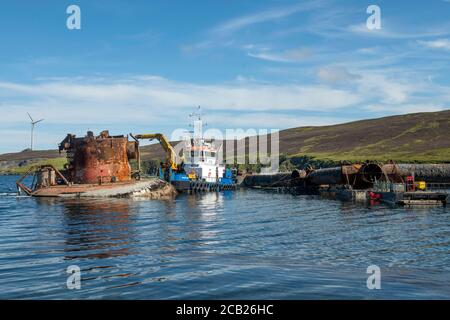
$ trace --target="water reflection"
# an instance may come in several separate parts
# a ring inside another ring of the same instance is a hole
[[[158,238],[161,239],[161,254],[163,258],[170,259],[175,259],[178,255],[182,255],[193,251],[200,253],[208,248],[216,238],[217,234],[217,224],[220,223],[223,204],[223,198],[221,194],[214,193],[199,195],[182,195],[172,202],[164,203],[164,214],[161,214],[158,223]]]
[[[191,197],[187,199],[193,209],[185,212],[184,216],[187,230],[189,230],[188,236],[190,240],[194,241],[193,244],[198,247],[205,247],[205,249],[215,243],[217,243],[217,237],[221,222],[223,218],[224,211],[223,210],[225,194],[220,193],[208,193],[195,197]]]
[[[114,257],[125,256],[130,254],[130,244],[136,241],[134,238],[134,231],[131,220],[130,205],[127,200],[113,199],[97,200],[74,199],[61,201],[63,208],[63,217],[66,233],[65,240],[66,246],[65,251],[67,260],[78,259],[104,259]]]

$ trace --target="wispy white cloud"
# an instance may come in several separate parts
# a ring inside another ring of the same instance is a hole
[[[311,1],[287,7],[273,8],[263,11],[239,17],[232,19],[221,24],[211,30],[215,34],[227,34],[238,31],[249,26],[261,23],[277,20],[286,17],[290,16],[296,13],[313,9],[317,8],[323,5],[324,1],[321,0],[317,1]]]
[[[377,104],[369,105],[364,108],[365,109],[372,112],[388,112],[398,114],[404,114],[422,112],[431,112],[440,111],[444,110],[448,108],[445,104],[422,103],[418,104],[404,104],[400,105],[396,104]]]
[[[320,126],[348,122],[352,120],[347,117],[317,116],[312,116],[306,115],[299,117],[294,117],[291,115],[280,113],[275,116],[271,113],[241,113],[238,118],[235,115],[223,113],[214,113],[208,115],[208,120],[216,123],[221,122],[233,123],[236,128],[267,128],[271,129],[288,128],[306,126]]]
[[[406,31],[398,30],[388,25],[386,19],[383,19],[383,24],[381,29],[376,29],[372,30],[368,29],[365,23],[355,24],[339,30],[341,35],[346,33],[349,34],[391,39],[416,39],[434,37],[446,35],[450,33],[450,31],[447,26],[430,27],[430,28],[418,30],[418,29],[410,27]]]
[[[184,44],[180,46],[182,53],[192,53],[219,47],[234,47],[234,48],[247,51],[249,49],[248,44],[239,41],[239,31],[264,23],[274,23],[278,20],[290,17],[301,12],[310,11],[321,8],[330,1],[327,0],[318,0],[303,2],[295,5],[280,7],[276,7],[233,18],[217,25],[205,31],[201,40],[193,43]]]
[[[317,77],[322,81],[332,83],[347,83],[362,77],[360,75],[351,73],[344,67],[338,66],[328,66],[326,67],[320,67],[317,71]]]
[[[78,105],[79,110],[83,105],[91,112],[99,108],[104,108],[108,109],[128,107],[157,108],[182,108],[200,104],[212,109],[245,110],[304,110],[333,109],[340,108],[352,105],[360,101],[359,97],[351,92],[322,85],[266,84],[248,82],[244,84],[241,82],[233,84],[203,85],[172,81],[156,77],[149,77],[144,79],[130,78],[102,83],[92,82],[75,83],[71,82],[55,82],[28,84],[21,84],[6,82],[0,82],[0,96],[6,96],[5,104],[8,104],[8,97],[15,101],[19,97],[25,100],[24,103],[39,102],[44,106],[56,102],[61,105],[61,118],[64,114],[64,106],[73,106]]]
[[[85,130],[114,129],[116,134],[146,130],[150,125],[168,134],[177,127],[187,127],[187,116],[194,106],[201,105],[208,111],[208,122],[215,127],[228,127],[283,128],[312,123],[319,125],[333,123],[333,116],[323,117],[294,117],[289,112],[308,111],[330,111],[354,105],[360,102],[359,94],[350,91],[337,89],[322,85],[274,84],[256,82],[250,78],[241,76],[236,81],[210,85],[205,85],[174,81],[156,76],[143,75],[110,79],[82,77],[78,79],[60,78],[35,81],[31,83],[0,82],[0,113],[9,115],[0,118],[0,128],[22,128],[26,130],[28,126],[27,111],[39,118],[45,118],[45,122],[39,129],[39,145],[48,148],[54,147],[65,133],[84,134]],[[17,150],[8,135],[0,135],[0,152]],[[21,141],[25,148],[28,140],[23,132],[17,132],[15,142],[17,146]]]
[[[370,54],[375,54],[379,53],[380,49],[379,47],[365,47],[357,50],[358,53],[372,55]]]
[[[435,49],[441,49],[450,50],[450,39],[436,39],[438,40],[427,41],[423,41],[421,40],[417,41],[420,45],[428,48]]]
[[[25,111],[35,111],[50,121],[70,123],[76,121],[80,123],[115,123],[133,119],[138,122],[158,119],[158,114],[179,113],[179,109],[189,109],[196,105],[201,105],[212,110],[225,110],[239,112],[277,112],[285,110],[330,111],[357,106],[363,104],[413,104],[418,96],[433,95],[435,101],[446,101],[444,97],[450,91],[448,87],[435,85],[424,80],[412,79],[408,73],[402,77],[379,71],[351,70],[338,66],[328,66],[317,69],[317,75],[325,84],[305,85],[291,83],[277,84],[256,81],[250,77],[238,76],[236,81],[217,84],[198,84],[174,81],[157,76],[138,76],[104,80],[85,78],[81,80],[37,81],[30,84],[7,82],[0,82],[0,99],[3,103],[0,107],[3,111],[8,110],[8,116],[0,119],[3,123],[8,122],[21,121]],[[326,84],[341,84],[338,88]],[[136,118],[136,114],[145,115],[145,119],[141,117]]]
[[[355,37],[391,40],[398,39],[419,39],[433,37],[441,37],[450,34],[450,25],[447,20],[439,21],[439,19],[425,25],[419,25],[417,21],[404,19],[403,15],[395,15],[395,19],[387,14],[383,14],[384,11],[382,6],[382,20],[381,29],[377,29],[371,30],[367,28],[366,21],[367,16],[364,7],[354,6],[350,4],[339,3],[339,6],[331,6],[326,10],[318,10],[311,13],[309,20],[302,25],[295,27],[291,27],[284,31],[278,31],[279,34],[294,32],[307,32],[314,35],[325,38],[334,38],[351,39],[356,42]]]
[[[360,79],[356,81],[358,83],[359,91],[366,96],[367,99],[372,98],[385,104],[404,104],[408,103],[413,94],[420,92],[420,85],[417,83],[411,82],[406,79],[401,78],[401,79],[386,75],[382,73],[366,72]]]
[[[312,56],[312,50],[307,48],[299,48],[295,49],[286,50],[281,52],[274,52],[266,50],[260,51],[255,53],[249,52],[248,56],[259,59],[264,60],[278,62],[283,62],[287,63],[296,62],[300,62],[305,60]]]

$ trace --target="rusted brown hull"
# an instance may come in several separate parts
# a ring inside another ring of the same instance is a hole
[[[128,160],[136,157],[136,147],[133,148],[134,142],[129,142],[127,137],[121,136],[109,136],[108,131],[103,131],[100,135],[96,137],[90,131],[84,138],[77,138],[73,135],[69,135],[60,143],[60,150],[66,150],[68,159],[68,169],[67,167],[68,180],[77,184],[84,184],[103,183],[127,181],[131,181],[131,169]]]

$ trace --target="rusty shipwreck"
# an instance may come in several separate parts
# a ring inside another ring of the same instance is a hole
[[[129,161],[139,159],[139,144],[135,141],[129,141],[127,136],[110,136],[109,132],[104,130],[97,137],[90,130],[85,137],[77,137],[70,133],[59,145],[60,153],[66,151],[67,163],[62,171],[51,165],[32,166],[16,183],[19,193],[23,193],[29,196],[40,197],[117,197],[146,196],[152,198],[159,198],[174,195],[176,190],[168,183],[158,178],[141,179],[138,171],[133,172]]]

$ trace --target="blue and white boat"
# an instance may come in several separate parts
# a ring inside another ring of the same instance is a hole
[[[195,117],[193,124],[194,130],[189,132],[189,139],[184,140],[182,160],[180,165],[175,168],[171,166],[160,167],[160,177],[172,183],[178,191],[188,191],[192,192],[201,191],[211,191],[232,190],[237,188],[236,179],[236,169],[226,168],[226,165],[222,163],[220,155],[222,151],[221,145],[217,146],[212,140],[208,140],[203,137],[203,122],[201,116],[200,109],[199,112],[191,114],[191,117]]]

